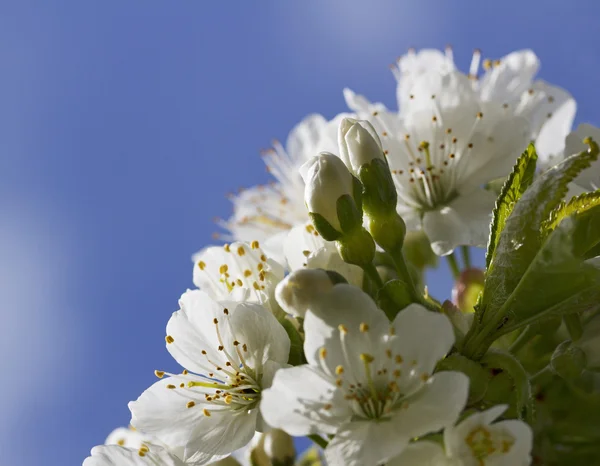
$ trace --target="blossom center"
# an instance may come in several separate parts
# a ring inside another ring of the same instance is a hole
[[[483,426],[478,426],[469,432],[469,434],[465,437],[465,441],[477,463],[480,466],[484,466],[486,461],[489,457],[507,453],[511,449],[515,442],[515,438],[504,432],[495,432]]]

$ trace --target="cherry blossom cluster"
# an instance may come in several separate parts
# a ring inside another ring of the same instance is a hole
[[[182,370],[176,374],[156,370],[157,381],[130,403],[130,428],[118,428],[84,462],[84,466],[134,465],[371,466],[522,466],[530,464],[600,464],[600,414],[590,415],[590,407],[600,408],[600,164],[598,160],[600,129],[584,124],[571,132],[577,104],[567,91],[535,78],[540,62],[532,50],[517,51],[497,60],[485,60],[475,50],[468,74],[456,68],[451,50],[424,50],[401,56],[394,67],[399,111],[393,111],[345,88],[348,111],[329,119],[311,114],[292,129],[285,146],[276,142],[263,158],[275,182],[245,190],[233,197],[233,216],[221,222],[227,243],[208,247],[193,255],[193,289],[184,292],[166,327],[165,346]],[[440,255],[448,261],[455,283],[451,299],[441,301],[427,291],[424,271],[437,266]],[[485,268],[472,267],[469,247],[487,248]],[[297,456],[292,437],[309,437],[316,446]]]

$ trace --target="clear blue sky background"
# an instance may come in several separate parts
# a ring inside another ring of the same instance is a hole
[[[453,45],[459,62],[466,67],[473,47],[482,48],[485,56],[497,57],[519,48],[532,47],[542,59],[541,77],[570,89],[579,103],[578,121],[598,122],[600,55],[598,28],[600,5],[597,1],[328,1],[324,0],[244,2],[109,0],[0,0],[0,362],[0,464],[8,466],[76,466],[112,428],[129,422],[126,404],[154,380],[153,369],[176,369],[164,347],[164,328],[181,292],[191,285],[190,254],[210,242],[214,218],[231,212],[225,193],[268,179],[258,153],[274,137],[284,139],[292,126],[308,113],[320,112],[330,117],[344,108],[341,90],[345,85],[393,107],[395,82],[387,66],[409,47]],[[445,268],[432,277],[431,287],[438,296],[448,295],[450,285]]]

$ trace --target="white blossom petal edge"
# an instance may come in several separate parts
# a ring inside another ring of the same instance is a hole
[[[336,435],[324,452],[329,466],[353,466],[379,464],[399,454],[412,438],[436,431],[454,423],[465,404],[468,392],[468,378],[459,372],[443,372],[433,375],[434,366],[452,347],[454,337],[451,324],[444,315],[431,312],[419,305],[414,304],[401,311],[392,324],[367,294],[357,288],[346,284],[338,284],[320,298],[306,315],[304,326],[306,337],[304,348],[308,364],[278,371],[271,388],[264,391],[261,412],[268,423],[296,436],[320,433]]]
[[[286,332],[273,315],[262,306],[254,303],[239,303],[213,300],[205,291],[193,290],[183,294],[180,300],[180,310],[174,313],[167,325],[167,349],[179,364],[186,368],[182,374],[169,374],[157,370],[156,375],[161,379],[145,391],[136,401],[129,404],[133,426],[155,437],[172,449],[182,452],[181,456],[184,461],[204,464],[229,454],[248,443],[256,431],[265,429],[258,409],[262,390],[271,384],[275,371],[287,363],[290,342]]]

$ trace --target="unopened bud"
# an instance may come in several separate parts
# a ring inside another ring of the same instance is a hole
[[[355,188],[355,180],[340,158],[330,153],[324,152],[308,160],[299,170],[305,183],[305,202],[314,225],[317,230],[325,240],[332,241],[338,239],[345,232],[362,224],[362,213],[360,205],[356,206],[355,194],[359,194]]]
[[[553,354],[550,362],[550,366],[553,372],[565,380],[571,380],[579,378],[586,367],[586,355],[581,349],[569,340],[560,343]]]
[[[340,153],[340,157],[346,165],[354,174],[358,174],[359,169],[365,164],[369,163],[374,159],[379,159],[384,160],[383,151],[380,140],[374,128],[371,123],[365,120],[357,120],[350,118],[344,118],[340,124],[338,132],[338,142]]]
[[[582,350],[586,358],[586,367],[589,369],[600,369],[600,316],[596,316],[589,321],[584,327],[582,337],[574,344]]]
[[[296,454],[293,438],[281,429],[274,429],[266,433],[263,446],[265,452],[270,459],[273,466],[293,466]]]
[[[484,273],[481,269],[475,268],[470,268],[465,270],[461,273],[452,290],[452,301],[463,313],[474,313],[474,307],[480,294],[483,290],[485,279]]]
[[[320,296],[330,290],[334,284],[345,281],[340,275],[334,272],[330,272],[320,269],[300,269],[293,272],[289,275],[277,285],[275,293],[276,300],[284,311],[297,317],[304,317],[311,305]]]
[[[439,256],[434,253],[431,247],[430,241],[425,233],[421,230],[413,230],[407,232],[404,241],[403,252],[406,260],[416,267],[419,271],[423,271],[427,267],[435,268],[438,264]]]

